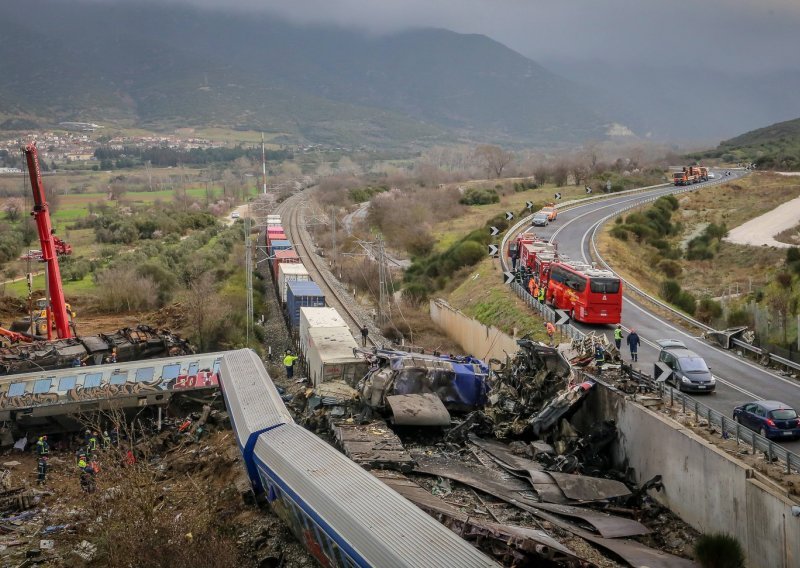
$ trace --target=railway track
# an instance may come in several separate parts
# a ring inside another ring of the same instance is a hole
[[[298,193],[287,199],[276,208],[276,212],[284,219],[284,227],[288,232],[287,236],[291,241],[313,281],[319,286],[325,295],[327,305],[336,309],[345,320],[355,337],[360,337],[360,331],[362,324],[362,319],[351,308],[349,298],[345,298],[339,287],[330,283],[334,278],[323,261],[314,251],[310,236],[304,227],[303,206],[303,194]],[[371,333],[366,341],[372,346],[378,346]]]

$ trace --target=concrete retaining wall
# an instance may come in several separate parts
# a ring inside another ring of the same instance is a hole
[[[495,358],[504,362],[507,354],[513,356],[518,349],[515,339],[502,332],[496,328],[487,326],[465,315],[442,300],[430,300],[430,314],[433,321],[442,329],[469,354],[484,360]]]
[[[792,515],[793,502],[787,495],[745,463],[716,448],[695,433],[672,420],[628,400],[614,389],[597,384],[572,422],[584,431],[596,422],[612,419],[616,421],[621,438],[615,448],[615,464],[619,469],[633,468],[636,481],[642,483],[657,475],[662,475],[664,487],[661,492],[650,492],[654,497],[700,532],[724,532],[736,536],[746,551],[748,568],[800,568],[800,518]],[[513,354],[518,350],[514,339],[492,327],[488,327],[468,317],[441,300],[430,302],[431,318],[469,353],[485,359],[494,358],[505,360],[506,353]]]
[[[637,482],[643,482],[659,474],[663,476],[664,490],[651,494],[693,527],[702,532],[725,532],[736,536],[745,548],[750,568],[790,568],[800,566],[800,518],[792,515],[793,502],[772,483],[759,481],[760,474],[743,462],[712,446],[692,431],[661,415],[629,401],[610,388],[598,384],[591,394],[577,419],[585,426],[596,420],[615,419],[621,437],[616,452],[617,467],[633,467]]]

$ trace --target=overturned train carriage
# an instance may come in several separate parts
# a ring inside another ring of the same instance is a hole
[[[0,349],[0,376],[38,370],[48,370],[76,366],[77,360],[82,365],[93,365],[100,364],[115,350],[116,362],[123,362],[149,358],[190,354],[194,352],[189,343],[167,330],[159,330],[143,324],[134,328],[124,328],[109,334],[103,334],[50,341],[38,341],[27,344],[18,344]]]
[[[443,568],[454,566],[465,568],[498,566],[496,563],[322,440],[293,421],[263,365],[254,352],[247,350],[226,353],[222,360],[220,372],[222,389],[234,432],[255,492],[264,495],[272,508],[286,523],[321,565],[334,568],[372,567]]]

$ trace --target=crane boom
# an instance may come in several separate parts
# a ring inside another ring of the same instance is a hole
[[[30,143],[24,148],[33,194],[34,205],[32,215],[36,223],[41,245],[42,255],[42,261],[46,264],[48,284],[50,293],[50,303],[47,310],[52,310],[58,338],[71,338],[71,333],[57,255],[58,251],[67,254],[71,251],[70,246],[54,236],[39,165],[37,148],[34,143]],[[48,317],[48,337],[50,334],[50,326]]]

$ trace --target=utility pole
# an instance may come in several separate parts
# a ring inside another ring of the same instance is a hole
[[[336,229],[336,219],[335,206],[331,206],[331,219],[332,241],[332,264],[337,266],[337,258],[338,260],[337,252]]]
[[[379,294],[378,317],[378,322],[379,326],[383,326],[390,317],[388,306],[388,287],[387,282],[388,278],[385,254],[384,241],[379,234],[377,244],[378,248],[377,255],[379,274]]]
[[[262,162],[262,172],[263,190],[263,194],[267,195],[267,188],[266,167],[265,150],[264,135],[262,131],[261,136]]]
[[[250,225],[251,221],[249,213],[245,219],[245,228],[246,274],[246,345],[250,347],[250,339],[253,329],[253,322],[254,318],[253,309],[253,284],[252,280],[253,266]]]

